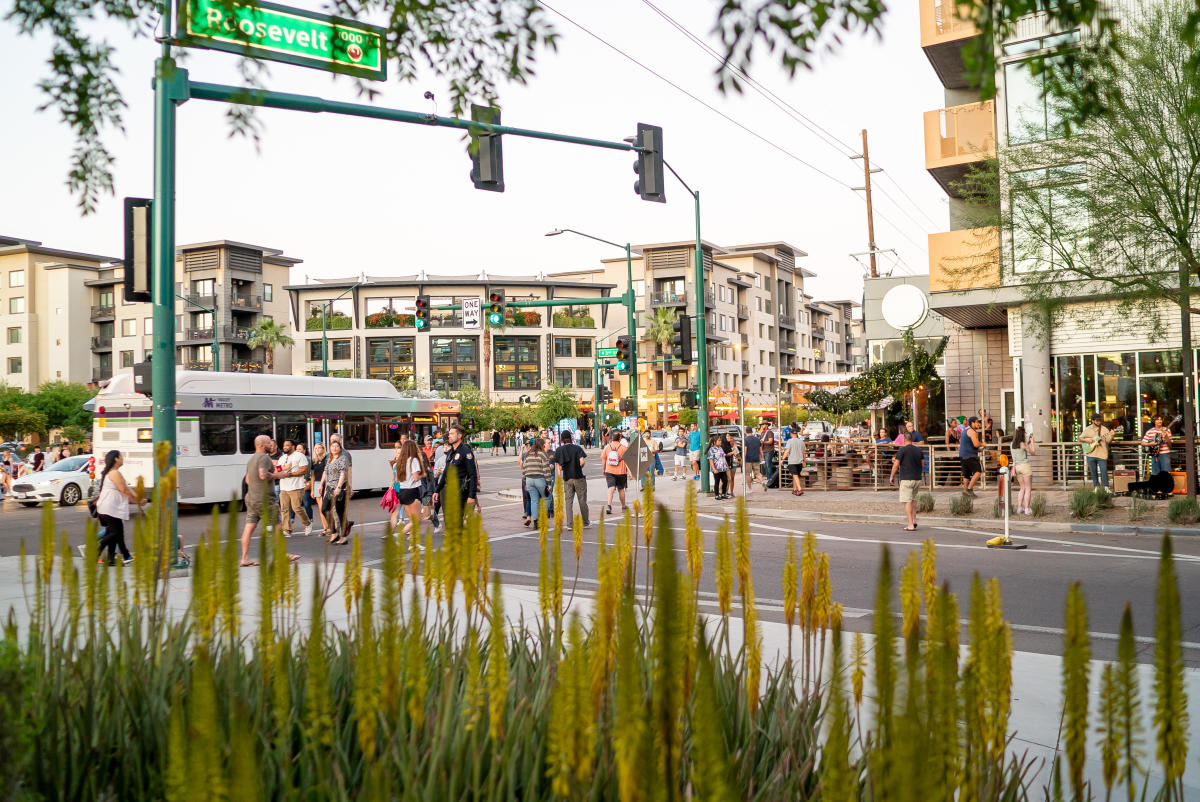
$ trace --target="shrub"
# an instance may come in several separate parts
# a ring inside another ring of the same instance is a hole
[[[1078,488],[1070,492],[1068,503],[1071,515],[1081,520],[1086,520],[1097,512],[1098,506],[1095,492],[1087,488]]]
[[[1113,501],[1114,495],[1111,491],[1102,486],[1094,491],[1095,498],[1097,503],[1097,509],[1102,510],[1111,509],[1115,506]]]
[[[973,511],[973,499],[965,493],[956,497],[952,497],[950,501],[950,511],[952,515],[959,516],[970,515]]]
[[[1191,524],[1200,520],[1200,503],[1195,499],[1184,497],[1171,499],[1168,508],[1168,518],[1170,522],[1180,524]]]
[[[915,503],[917,513],[927,513],[933,511],[935,504],[935,500],[932,494],[928,493],[921,493],[916,496]]]
[[[1128,512],[1129,520],[1134,522],[1142,520],[1145,516],[1148,510],[1149,505],[1144,499],[1135,496],[1131,498],[1131,502],[1128,508]]]
[[[1046,497],[1043,493],[1035,493],[1032,497],[1030,503],[1030,509],[1034,517],[1043,517],[1046,512],[1046,506],[1047,502]]]

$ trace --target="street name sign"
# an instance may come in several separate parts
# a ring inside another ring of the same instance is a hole
[[[326,15],[266,2],[250,2],[246,0],[183,0],[176,37],[181,45],[219,50],[377,80],[386,80],[385,29],[337,16]]]
[[[618,355],[618,349],[614,348],[602,348],[597,350],[597,358],[602,359],[615,359]]]
[[[461,301],[461,312],[463,329],[482,329],[482,313],[481,298],[477,297],[463,297]]]

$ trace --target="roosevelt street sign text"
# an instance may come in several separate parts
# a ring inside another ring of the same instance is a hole
[[[340,17],[325,15],[265,2],[241,2],[235,0],[186,0],[182,3],[177,38],[181,44],[220,50],[378,80],[386,79],[385,31],[381,28]]]

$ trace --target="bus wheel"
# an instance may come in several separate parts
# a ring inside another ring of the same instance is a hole
[[[65,486],[62,490],[60,497],[60,505],[68,507],[75,506],[81,499],[81,493],[79,487],[73,483]]]

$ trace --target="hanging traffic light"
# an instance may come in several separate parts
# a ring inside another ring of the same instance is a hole
[[[691,317],[686,314],[679,314],[673,325],[672,357],[684,365],[691,365],[693,360]]]
[[[430,327],[430,296],[426,295],[419,295],[416,297],[415,310],[415,326],[418,331],[427,331]]]
[[[627,375],[632,373],[633,354],[632,347],[632,338],[627,335],[622,335],[617,337],[616,346],[616,358],[617,362],[616,367],[619,372]]]
[[[698,392],[695,390],[680,390],[680,405],[685,408],[694,409],[698,407]]]
[[[489,296],[488,319],[490,325],[495,326],[500,326],[503,324],[506,314],[505,290],[496,288],[489,289]]]
[[[662,127],[638,123],[634,145],[639,148],[634,166],[635,173],[639,176],[633,188],[643,200],[665,203],[664,169]]]
[[[471,129],[470,134],[471,180],[476,188],[491,191],[504,192],[501,134]],[[472,121],[493,125],[499,125],[501,121],[500,110],[494,107],[479,106],[472,104]]]
[[[602,386],[598,388],[599,394],[599,399],[600,403],[605,403],[611,401],[613,398],[612,391],[608,387]]]

